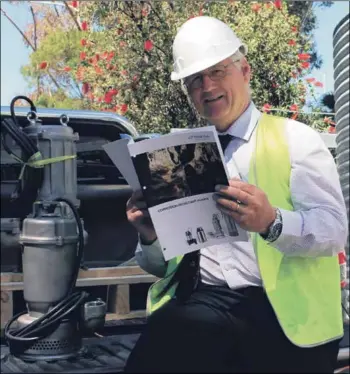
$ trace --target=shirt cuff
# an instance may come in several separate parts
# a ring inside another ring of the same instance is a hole
[[[142,243],[140,236],[139,234],[139,244],[142,249],[144,249],[148,254],[148,252],[152,252],[157,251],[158,253],[161,247],[160,246],[160,244],[158,238],[155,240],[150,244],[146,244]]]
[[[282,231],[279,237],[274,241],[269,244],[283,253],[287,255],[289,254],[293,254],[294,244],[296,238],[300,238],[302,236],[303,228],[303,219],[302,215],[298,212],[281,209],[279,208],[282,218],[283,225],[282,227]]]

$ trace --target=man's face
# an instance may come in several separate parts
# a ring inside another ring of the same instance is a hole
[[[250,67],[245,58],[241,63],[241,67],[238,63],[234,63],[231,58],[227,58],[218,64],[190,77],[186,78],[185,83],[191,98],[197,110],[202,117],[206,119],[212,124],[216,126],[217,130],[221,132],[226,130],[244,111],[248,106],[250,99],[249,91],[250,71]]]

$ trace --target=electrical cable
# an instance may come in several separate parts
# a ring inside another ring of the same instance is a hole
[[[57,198],[55,202],[63,202],[69,206],[75,218],[78,230],[78,246],[74,268],[68,291],[67,296],[57,304],[47,313],[26,326],[15,330],[11,329],[12,324],[21,316],[27,313],[27,311],[15,315],[6,325],[4,330],[5,336],[11,348],[11,343],[35,342],[44,338],[49,334],[48,329],[55,326],[59,326],[68,316],[77,311],[88,295],[86,291],[73,293],[76,283],[83,258],[84,248],[84,231],[78,211],[73,202],[65,198]],[[30,99],[24,96],[16,96],[11,102],[10,106],[11,114],[11,118],[1,121],[1,139],[5,150],[11,155],[25,164],[29,161],[32,156],[40,151],[34,142],[22,129],[19,125],[14,110],[14,105],[17,100],[21,99],[27,101],[31,107],[31,121],[35,120],[36,107]],[[24,185],[24,187],[16,201],[26,202],[30,207],[36,199],[38,191],[42,185],[44,174],[44,168],[29,168]],[[6,143],[4,133],[9,135],[19,146],[22,152],[21,158],[14,154]],[[23,350],[27,349],[23,346]]]
[[[55,201],[66,203],[71,209],[76,220],[79,238],[77,255],[69,291],[68,296],[61,301],[56,305],[47,313],[28,325],[14,331],[10,331],[11,325],[22,315],[27,313],[26,311],[16,315],[7,323],[4,330],[5,336],[9,343],[20,342],[33,342],[45,338],[46,336],[45,332],[51,327],[55,325],[59,325],[67,316],[77,310],[83,302],[89,295],[85,292],[77,292],[72,294],[77,280],[84,249],[84,233],[82,224],[77,210],[73,203],[68,199],[63,198],[59,198]]]
[[[36,107],[30,99],[24,96],[17,96],[12,99],[10,106],[11,118],[4,119],[1,123],[1,139],[5,150],[16,159],[21,161],[25,165],[30,159],[34,155],[39,152],[39,150],[33,139],[30,138],[21,128],[16,117],[14,109],[15,102],[20,99],[27,101],[30,105],[32,118],[33,121],[36,111]],[[15,190],[12,194],[12,203],[16,203],[21,209],[19,209],[22,216],[19,218],[24,218],[29,213],[36,198],[38,191],[42,185],[44,176],[43,172],[43,168],[27,168],[25,176],[26,182],[22,187],[22,181],[19,179]],[[21,150],[22,156],[20,157],[14,153],[6,143],[5,135],[8,134],[19,146]]]

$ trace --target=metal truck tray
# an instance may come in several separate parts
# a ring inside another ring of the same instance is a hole
[[[7,346],[1,346],[1,373],[95,373],[113,373],[122,372],[127,359],[140,334],[127,334],[125,335],[117,335],[98,338],[85,338],[83,341],[83,347],[80,354],[73,359],[63,360],[59,360],[52,362],[39,361],[31,363],[9,355]]]

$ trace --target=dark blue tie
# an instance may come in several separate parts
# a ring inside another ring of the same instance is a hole
[[[180,301],[185,301],[189,298],[192,293],[196,288],[198,284],[200,276],[200,251],[199,250],[192,252],[185,255],[180,264],[175,275],[172,284],[175,280],[180,281],[176,290],[176,298]],[[219,138],[223,152],[234,137],[229,134],[224,135],[219,135]]]
[[[230,142],[234,137],[232,135],[228,134],[224,135],[219,135],[219,141],[220,141],[223,152],[225,152],[225,150]]]

